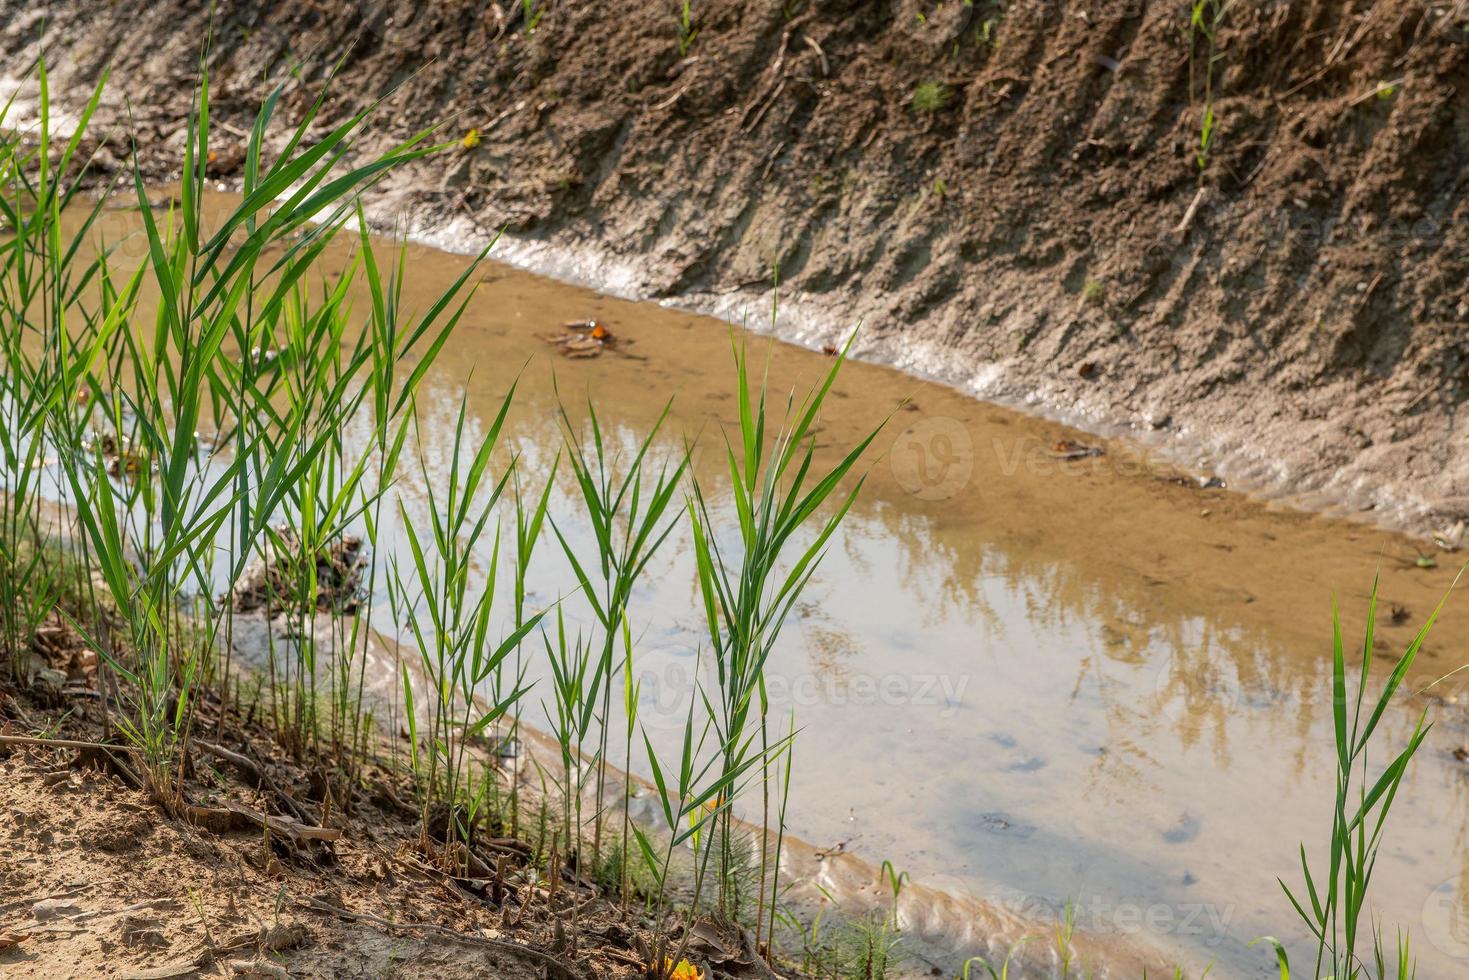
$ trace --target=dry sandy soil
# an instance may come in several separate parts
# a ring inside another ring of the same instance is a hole
[[[452,138],[477,128],[480,145],[433,158],[397,178],[380,201],[420,230],[509,227],[519,254],[540,265],[731,314],[766,291],[776,264],[792,316],[785,333],[818,346],[863,319],[862,352],[992,398],[1063,416],[1095,430],[1125,430],[1243,484],[1429,534],[1469,517],[1469,440],[1458,414],[1469,392],[1466,165],[1469,161],[1469,8],[1454,0],[1237,0],[1222,19],[1212,73],[1207,42],[1179,0],[693,0],[687,45],[673,0],[537,0],[534,31],[519,1],[318,0],[310,3],[0,0],[0,69],[20,78],[46,46],[62,103],[75,104],[110,64],[109,121],[131,119],[151,176],[163,176],[179,142],[198,50],[212,23],[218,176],[233,177],[249,117],[271,86],[286,81],[285,118],[298,117],[335,64],[340,71],[324,120],[335,121],[388,91],[372,143],[447,119]],[[1208,166],[1197,164],[1206,81],[1214,94]],[[915,108],[914,91],[927,82],[944,87],[931,112]],[[122,163],[126,142],[119,134],[100,162]]]
[[[537,872],[531,845],[511,837],[478,840],[468,875],[421,835],[409,785],[389,768],[371,768],[362,786],[332,805],[321,790],[320,771],[288,757],[249,715],[219,714],[217,701],[202,706],[196,724],[218,742],[195,737],[182,807],[169,814],[141,787],[134,757],[124,746],[104,752],[88,745],[109,735],[97,704],[94,660],[61,689],[0,687],[0,976],[19,978],[311,977],[548,978],[552,980],[642,976],[651,937],[636,902],[628,915],[552,857],[558,876]],[[769,967],[742,945],[749,937],[704,921],[690,943],[688,957],[708,978],[774,977]],[[578,928],[568,927],[571,902],[579,903]]]

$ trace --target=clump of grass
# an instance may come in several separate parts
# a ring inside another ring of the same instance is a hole
[[[356,214],[362,271],[370,300],[367,327],[366,393],[362,402],[371,416],[367,474],[358,478],[358,511],[366,538],[368,559],[364,594],[370,599],[375,595],[381,562],[376,560],[384,499],[395,478],[409,430],[415,393],[462,317],[468,301],[466,286],[478,262],[472,263],[419,317],[406,314],[402,301],[406,244],[400,242],[386,278],[378,264],[360,206]],[[368,736],[362,723],[368,646],[373,634],[373,609],[370,600],[364,611],[354,610],[350,633],[338,636],[334,680],[333,726],[335,755],[351,773],[358,763],[352,751],[343,752],[342,737],[350,737],[349,747],[359,745]],[[355,688],[352,675],[354,658],[357,672]]]
[[[654,890],[654,882],[648,874],[643,860],[636,851],[626,849],[622,841],[613,838],[604,850],[597,865],[593,870],[592,878],[606,894],[622,896],[624,909],[628,908],[630,902],[649,900]]]
[[[927,115],[934,115],[948,106],[953,97],[952,89],[945,83],[931,79],[920,84],[913,90],[909,101],[914,111]]]
[[[983,957],[969,957],[964,961],[960,975],[960,980],[969,980],[980,975],[972,969],[976,966],[982,967],[991,980],[1009,980],[1009,971],[1016,955],[1034,937],[1022,937],[1010,946],[998,968]]]
[[[599,701],[598,693],[609,682],[599,669],[587,674],[594,661],[591,650],[580,635],[568,641],[564,618],[558,607],[554,646],[549,637],[545,638],[547,656],[553,675],[554,713],[548,709],[546,717],[560,750],[561,773],[557,781],[562,810],[562,824],[557,840],[564,854],[580,862],[583,820],[583,797],[587,782],[600,766],[588,765],[584,749]],[[571,934],[573,949],[577,939],[577,919],[573,911]],[[600,852],[593,852],[592,865],[594,870],[601,862]]]
[[[576,710],[588,710],[587,724],[596,719],[599,732],[594,764],[596,804],[592,837],[593,865],[599,861],[604,835],[604,802],[613,706],[612,698],[619,638],[623,639],[624,712],[628,730],[624,762],[631,768],[631,735],[635,725],[636,699],[629,687],[633,682],[629,618],[631,600],[639,578],[674,528],[681,510],[673,505],[688,464],[688,453],[653,467],[648,456],[668,415],[668,404],[625,464],[609,445],[595,407],[588,401],[586,431],[574,423],[563,404],[560,411],[568,464],[576,483],[584,517],[591,523],[596,549],[594,554],[579,555],[552,516],[550,523],[600,630],[592,672],[580,692],[592,702]],[[624,843],[626,835],[628,801],[624,792],[622,815]]]
[[[870,433],[823,474],[815,467],[814,430],[825,400],[850,349],[850,339],[823,380],[798,403],[788,402],[784,418],[773,427],[767,413],[767,393],[763,384],[753,399],[745,350],[734,345],[737,374],[739,431],[725,436],[739,533],[722,539],[711,532],[717,526],[698,480],[693,478],[689,512],[705,620],[716,669],[718,700],[711,706],[720,736],[725,778],[746,768],[751,745],[758,745],[761,777],[763,840],[768,840],[774,745],[769,730],[764,672],[771,650],[789,614],[821,562],[827,544],[861,489],[862,479],[840,494],[837,490],[878,434]],[[720,911],[729,916],[738,892],[729,885],[732,865],[720,865]],[[717,826],[723,842],[721,854],[728,858],[734,827],[727,809]],[[815,535],[793,548],[795,535],[810,521]],[[767,888],[760,888],[758,922],[766,921]],[[769,882],[771,904],[779,882]],[[831,499],[834,505],[813,521]]]
[[[890,860],[884,860],[880,868],[880,872],[892,895],[889,913],[889,922],[892,929],[896,931],[900,928],[899,919],[899,901],[903,888],[911,880],[907,871],[900,872]]]
[[[465,439],[467,407],[461,400],[449,455],[450,466],[444,490],[438,492],[427,458],[419,456],[429,513],[429,535],[421,534],[400,501],[402,525],[413,560],[407,577],[395,560],[391,578],[396,607],[419,649],[423,676],[430,683],[423,700],[429,711],[422,752],[414,743],[413,762],[423,808],[426,840],[429,811],[438,803],[451,818],[444,834],[445,855],[456,853],[455,842],[468,842],[495,775],[471,758],[467,747],[512,709],[525,690],[518,684],[489,704],[480,697],[494,674],[544,618],[545,611],[534,614],[497,643],[490,639],[501,543],[498,526],[490,533],[491,516],[510,479],[508,471],[497,480],[488,477],[489,466],[516,391],[512,384],[487,432],[476,436],[477,448]],[[488,549],[487,582],[471,590],[470,581],[477,553]],[[405,703],[412,727],[418,729],[417,706],[410,696]],[[412,691],[405,665],[404,688]]]
[[[824,922],[823,915],[819,913],[803,933],[800,960],[803,973],[811,976],[844,980],[883,980],[902,964],[901,937],[884,916],[876,915],[853,919],[842,919],[833,924]]]
[[[554,705],[547,715],[561,748],[556,809],[541,804],[536,851],[551,863],[590,868],[625,901],[641,895],[663,924],[672,910],[692,917],[718,893],[720,909],[761,933],[774,918],[795,726],[779,737],[769,731],[763,667],[775,638],[857,490],[837,489],[872,439],[818,474],[811,434],[837,369],[774,430],[767,421],[764,392],[753,402],[745,355],[736,350],[742,422],[729,454],[741,519],[739,539],[720,539],[705,493],[688,475],[688,451],[651,461],[667,410],[626,457],[612,450],[593,406],[583,427],[561,412],[570,472],[595,548],[579,554],[550,514],[550,483],[526,499],[514,468],[493,463],[515,389],[472,442],[467,403],[459,406],[445,479],[430,471],[415,408],[416,390],[464,312],[473,265],[419,318],[403,313],[404,249],[383,269],[353,195],[391,167],[430,151],[423,134],[366,163],[347,164],[346,143],[364,117],[356,116],[314,144],[305,139],[320,104],[311,108],[276,161],[263,154],[277,92],[263,107],[249,137],[242,199],[213,234],[204,231],[203,180],[210,140],[208,80],[202,81],[189,127],[179,202],[163,221],[153,218],[140,173],[133,173],[149,260],[124,280],[100,257],[87,269],[71,268],[81,238],[58,250],[54,230],[71,189],[59,190],[46,153],[0,160],[0,167],[40,167],[40,178],[6,185],[40,190],[39,200],[11,205],[22,245],[5,251],[6,389],[8,505],[2,561],[31,598],[9,593],[3,623],[8,650],[21,650],[51,607],[47,538],[29,476],[46,446],[55,447],[87,564],[96,567],[112,616],[76,616],[129,699],[115,723],[139,749],[156,796],[171,809],[186,808],[181,778],[201,687],[229,694],[231,637],[246,563],[265,561],[266,605],[293,620],[286,640],[272,639],[259,695],[282,744],[351,780],[366,742],[363,696],[373,605],[332,601],[341,587],[371,598],[385,578],[391,624],[417,651],[398,671],[423,840],[447,868],[470,871],[476,827],[520,818],[514,790],[506,808],[495,776],[471,746],[508,718],[512,739],[526,689],[523,644],[547,614],[529,610],[525,575],[543,525],[549,522],[596,617],[592,633],[570,635],[558,609],[555,631],[543,630]],[[604,831],[619,809],[604,792],[613,751],[632,769],[639,697],[630,604],[640,576],[679,522],[688,504],[718,679],[718,697],[692,690],[679,763],[659,758],[643,735],[666,823],[661,834],[631,824],[631,783],[623,781],[619,834]],[[427,501],[426,519],[411,515],[392,487],[411,436]],[[361,246],[341,273],[322,277],[319,260],[355,219]],[[513,562],[513,625],[494,637],[496,581],[503,557]],[[738,830],[730,811],[758,771],[761,833]],[[694,852],[692,905],[675,902],[674,852],[688,845]],[[377,555],[387,505],[400,526],[407,557]],[[99,284],[101,303],[66,323],[80,290],[72,274]],[[497,503],[514,490],[514,547],[503,550]],[[162,296],[150,332],[135,323],[144,284]],[[97,431],[137,457],[137,466],[112,467]],[[365,327],[350,317],[348,296],[366,289]],[[617,682],[626,737],[614,750]],[[663,932],[660,949],[678,963],[684,952]],[[44,358],[29,355],[25,331],[39,335]],[[583,795],[595,779],[595,806],[584,820]],[[202,443],[193,432],[207,418],[217,433]],[[34,324],[20,313],[40,307],[52,318]],[[342,569],[322,556],[353,555]],[[590,824],[591,861],[580,853]],[[814,536],[793,544],[808,522]]]
[[[659,756],[645,732],[644,741],[663,819],[663,846],[656,845],[650,833],[633,824],[632,829],[647,870],[657,885],[651,906],[655,928],[652,963],[677,962],[683,958],[691,933],[690,927],[698,914],[715,848],[706,841],[706,831],[727,817],[746,774],[783,748],[783,744],[761,749],[754,744],[754,736],[716,737],[711,752],[704,751],[716,726],[712,711],[696,721],[696,705],[707,704],[707,696],[699,689],[689,703],[676,769]],[[691,901],[680,917],[682,937],[675,948],[669,923],[672,870],[677,849],[688,843],[694,851],[694,877]]]
[[[0,109],[0,217],[7,231],[0,243],[0,309],[6,326],[0,348],[0,476],[5,494],[0,499],[0,655],[16,682],[31,681],[30,644],[36,629],[50,611],[57,582],[46,552],[41,505],[40,473],[50,430],[76,434],[83,424],[77,401],[85,392],[69,341],[87,348],[108,311],[85,314],[82,325],[68,320],[68,296],[75,287],[73,276],[92,277],[106,261],[101,257],[78,270],[66,258],[74,245],[88,237],[100,211],[101,201],[89,210],[81,227],[69,241],[60,238],[59,215],[80,190],[80,178],[69,173],[79,142],[100,99],[105,73],[81,117],[73,137],[53,160],[47,69],[44,60],[39,65],[40,107],[37,149],[28,149],[22,139],[23,127],[9,124],[12,102]],[[35,356],[27,341],[37,343],[42,353]]]
[[[195,431],[205,416],[259,417],[258,390],[230,402],[236,388],[218,382],[232,367],[222,353],[226,341],[247,322],[260,337],[288,319],[299,337],[330,335],[340,315],[340,295],[309,308],[298,284],[341,223],[332,214],[360,186],[395,163],[422,155],[412,141],[327,180],[340,158],[342,144],[365,117],[350,118],[313,146],[303,143],[320,103],[307,111],[285,153],[266,167],[262,162],[263,137],[276,96],[260,111],[247,150],[245,194],[214,235],[204,235],[201,202],[210,142],[208,73],[201,78],[188,128],[179,203],[161,226],[154,218],[139,170],[132,173],[149,259],[117,290],[105,265],[99,274],[106,310],[78,344],[56,337],[55,360],[66,386],[86,385],[94,417],[144,461],[132,479],[116,479],[97,445],[88,453],[73,416],[61,409],[51,415],[57,451],[84,542],[124,623],[121,630],[102,629],[87,638],[126,682],[132,710],[117,716],[121,731],[139,747],[154,794],[173,807],[182,803],[173,774],[179,741],[187,741],[196,681],[207,668],[222,619],[210,604],[192,603],[198,616],[185,627],[185,595],[206,595],[217,572],[232,587],[249,554],[243,547],[216,569],[216,539],[233,526],[242,541],[257,541],[289,498],[300,500],[304,474],[319,472],[333,432],[350,409],[350,400],[332,402],[312,419],[294,409],[271,427],[234,425],[232,438],[201,453]],[[139,285],[147,277],[159,295],[151,336],[132,322]],[[261,258],[273,248],[281,251],[266,266]],[[324,366],[320,377],[341,380]]]
[[[560,464],[559,453],[553,461],[539,497],[529,507],[521,485],[518,471],[512,471],[515,509],[515,533],[512,596],[514,629],[518,632],[524,627],[530,614],[527,587],[527,574],[547,517],[550,496]],[[520,735],[518,715],[512,712],[504,741],[513,751],[513,764],[509,805],[511,835],[519,833],[521,759],[523,754],[519,749]],[[502,668],[497,666],[491,676],[491,696],[496,703],[510,700],[511,691],[507,686]],[[514,648],[513,683],[519,686],[526,675],[526,665],[523,659],[524,633]]]
[[[1293,907],[1317,941],[1311,976],[1387,979],[1391,962],[1399,979],[1414,975],[1415,968],[1407,935],[1400,932],[1394,956],[1384,950],[1380,929],[1372,928],[1370,961],[1357,951],[1366,938],[1363,915],[1367,907],[1367,895],[1389,814],[1408,767],[1430,729],[1425,707],[1404,747],[1380,770],[1368,761],[1368,749],[1392,699],[1398,691],[1446,601],[1442,599],[1396,663],[1373,702],[1367,699],[1374,649],[1378,588],[1374,582],[1354,685],[1349,679],[1339,613],[1333,602],[1332,712],[1336,767],[1336,789],[1326,867],[1313,872],[1304,843],[1299,850],[1304,890],[1279,883]],[[1274,949],[1283,980],[1291,976],[1287,951],[1277,939],[1267,937],[1254,941],[1266,943]]]

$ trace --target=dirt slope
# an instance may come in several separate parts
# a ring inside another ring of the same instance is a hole
[[[471,216],[481,229],[508,224],[522,255],[561,271],[602,277],[622,269],[624,289],[731,312],[765,290],[778,263],[794,338],[822,344],[863,318],[863,352],[995,398],[1029,405],[1102,430],[1124,427],[1243,483],[1430,533],[1469,517],[1469,440],[1458,414],[1469,392],[1466,165],[1469,160],[1469,9],[1451,0],[1235,0],[1217,32],[1216,60],[1181,0],[871,0],[693,0],[687,50],[675,0],[539,0],[533,33],[519,0],[217,2],[212,66],[219,118],[240,127],[268,86],[299,72],[285,114],[299,113],[333,63],[341,63],[332,120],[395,85],[380,125],[399,134],[456,112],[451,135],[478,128],[479,147],[438,157],[393,186],[391,200],[420,230]],[[144,148],[177,134],[209,3],[0,0],[3,70],[20,75],[46,39],[62,90],[73,100],[111,62],[115,114],[128,94]],[[1202,175],[1197,158],[1208,87],[1214,92],[1211,149]],[[239,163],[238,148],[220,146],[221,178]],[[924,112],[914,93],[939,92]]]

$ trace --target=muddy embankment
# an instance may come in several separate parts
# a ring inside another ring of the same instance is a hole
[[[285,121],[298,119],[335,64],[340,74],[321,122],[326,126],[391,90],[377,117],[377,142],[447,118],[454,138],[477,129],[479,145],[434,157],[383,186],[378,206],[439,241],[463,244],[506,226],[500,257],[625,292],[763,320],[773,267],[780,267],[784,335],[812,345],[830,344],[861,319],[860,354],[1105,432],[1127,431],[1240,485],[1431,535],[1469,517],[1469,440],[1458,414],[1469,392],[1469,202],[1469,8],[1449,0],[1238,0],[1194,28],[1183,0],[887,0],[693,0],[686,26],[674,1],[332,0],[298,4],[2,0],[3,71],[17,77],[46,48],[63,102],[75,104],[106,65],[114,71],[104,116],[131,114],[146,166],[176,159],[197,51],[213,17],[211,65],[219,179],[235,178],[248,120],[267,89],[286,80]],[[120,164],[127,155],[120,132],[100,162]],[[1201,127],[1211,114],[1208,153],[1200,169]]]

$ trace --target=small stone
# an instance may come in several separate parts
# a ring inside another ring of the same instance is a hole
[[[87,676],[96,672],[99,662],[99,657],[96,651],[89,649],[83,649],[76,659],[76,670],[80,676]]]
[[[64,672],[48,667],[38,671],[36,675],[36,683],[44,689],[54,692],[59,692],[67,680],[67,676]]]
[[[31,915],[37,923],[48,922],[70,917],[81,913],[82,909],[73,902],[66,899],[45,899],[34,904],[31,909]]]
[[[128,947],[162,949],[167,948],[169,944],[161,930],[159,920],[152,917],[126,916],[120,924],[120,937],[122,944]]]

